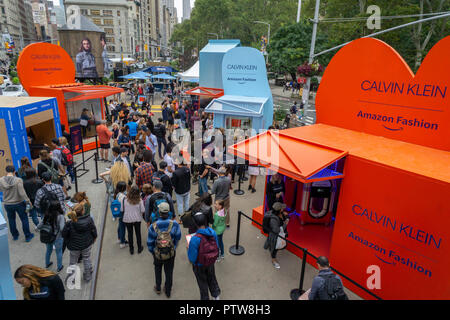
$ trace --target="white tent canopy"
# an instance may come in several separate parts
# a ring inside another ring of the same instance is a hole
[[[197,61],[191,68],[184,72],[177,75],[181,80],[190,80],[199,79],[199,61]]]

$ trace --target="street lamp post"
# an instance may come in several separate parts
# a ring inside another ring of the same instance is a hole
[[[270,23],[265,22],[261,21],[252,21],[255,23],[264,24],[268,26],[268,30],[267,45],[269,45],[270,41]],[[268,52],[266,55],[266,65],[268,62]]]

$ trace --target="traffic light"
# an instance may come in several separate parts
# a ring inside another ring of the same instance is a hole
[[[144,50],[147,51],[148,51],[148,46],[146,43],[144,46]]]

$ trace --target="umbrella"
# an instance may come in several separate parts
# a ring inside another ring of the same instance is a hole
[[[120,78],[129,79],[148,79],[150,76],[150,74],[145,72],[139,71],[123,76],[118,77]]]
[[[170,75],[166,74],[157,74],[150,77],[153,79],[157,79],[172,80],[176,79],[176,78]]]
[[[190,79],[183,79],[180,81],[194,83],[199,83],[199,78],[192,78]]]

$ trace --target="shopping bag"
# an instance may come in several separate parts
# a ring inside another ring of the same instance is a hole
[[[280,237],[277,237],[276,249],[279,250],[284,249],[286,246],[286,241],[284,239],[280,238],[281,237],[285,238],[285,233],[283,227],[280,227],[280,231],[279,236]]]

